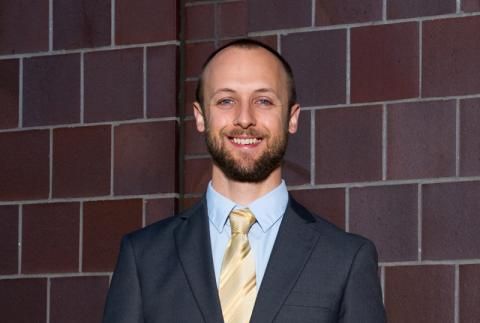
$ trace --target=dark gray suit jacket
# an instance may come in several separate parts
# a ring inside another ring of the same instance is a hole
[[[282,322],[287,323],[338,323],[382,323],[386,322],[377,270],[377,255],[372,243],[361,237],[343,232],[331,224],[313,215],[294,200],[290,198],[256,301],[251,320],[252,323]],[[198,322],[223,323],[216,285],[211,251],[206,203],[204,199],[192,208],[177,216],[164,220],[128,235],[123,239],[117,265],[111,283],[104,314],[104,323],[171,323],[178,322],[193,323]]]

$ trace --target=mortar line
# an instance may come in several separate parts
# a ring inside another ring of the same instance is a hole
[[[388,150],[388,123],[387,125],[388,117],[388,110],[386,104],[384,104],[382,108],[382,162],[382,179],[383,181],[387,180],[387,169],[388,165],[387,163],[388,153],[387,148]]]
[[[50,311],[51,303],[50,305],[51,299],[51,282],[50,278],[47,278],[46,303],[46,322],[49,323],[50,323]]]
[[[115,42],[115,35],[116,21],[115,16],[116,0],[111,0],[111,22],[111,31],[110,35],[111,37],[111,41],[110,43],[112,47],[116,45]]]
[[[460,148],[461,142],[461,112],[460,101],[458,98],[456,101],[456,110],[455,131],[455,173],[456,177],[460,177],[460,167],[461,159],[460,154],[461,146]]]
[[[24,58],[20,58],[19,61],[19,82],[18,87],[19,85],[19,91],[18,95],[19,99],[18,106],[18,128],[22,128],[23,124],[23,106],[24,102],[23,97],[23,93],[24,65]]]
[[[349,104],[351,103],[351,29],[347,27],[346,32],[346,103]]]
[[[423,255],[423,249],[422,251],[423,245],[422,240],[423,238],[422,234],[423,220],[423,211],[422,207],[423,203],[423,185],[418,183],[417,192],[417,232],[418,248],[418,252],[417,257],[418,261],[422,261]]]
[[[49,6],[49,24],[48,28],[49,32],[49,41],[48,39],[49,44],[48,45],[49,51],[53,51],[53,10],[53,0],[48,0]]]
[[[83,242],[84,222],[84,202],[80,200],[79,224],[79,252],[78,267],[78,271],[82,273],[83,265]]]
[[[212,0],[208,1],[192,2],[185,3],[184,6],[187,7],[201,6],[204,5],[215,4],[219,2],[218,0]],[[241,2],[242,2],[242,0],[223,0],[220,2],[224,3]]]
[[[311,26],[314,27],[316,22],[315,20],[316,12],[316,0],[311,0]]]
[[[143,49],[143,116],[146,120],[147,118],[147,67],[148,69],[147,62],[147,49],[145,46]]]
[[[17,262],[18,262],[17,266],[18,274],[20,275],[22,271],[22,259],[23,239],[23,206],[21,203],[18,207],[18,238],[17,242],[18,246],[18,257]]]
[[[55,273],[33,274],[8,275],[0,275],[0,280],[4,280],[25,279],[33,279],[38,278],[42,279],[55,278],[62,278],[85,277],[92,277],[90,276],[99,277],[106,277],[110,276],[113,272],[85,272],[81,273],[75,272],[68,272],[66,273]]]
[[[347,187],[345,189],[345,230],[346,232],[350,232],[350,189],[351,188]]]
[[[80,55],[80,124],[84,124],[84,104],[85,106],[84,99],[85,101],[84,94],[85,81],[84,68],[85,64],[84,63],[84,52],[81,52]]]
[[[462,0],[456,0],[456,12],[457,14],[461,13],[462,7],[461,9],[461,4]]]
[[[114,166],[115,168],[114,161],[114,156],[115,150],[114,152],[115,137],[115,133],[114,128],[115,128],[112,124],[111,127],[110,146],[110,194],[111,197],[115,196],[114,195]]]
[[[146,205],[147,201],[146,199],[142,199],[142,227],[145,227],[146,225]]]
[[[54,152],[53,137],[53,129],[49,129],[49,195],[48,199],[51,200],[53,197],[53,156]]]
[[[380,268],[381,268],[380,278],[381,282],[382,296],[383,303],[385,303],[385,282],[386,270],[385,266],[381,266]]]
[[[463,259],[461,260],[457,259],[452,260],[428,260],[418,261],[414,261],[382,262],[378,263],[386,267],[410,266],[417,266],[421,265],[426,266],[444,266],[465,265],[480,265],[480,259],[467,259],[469,260]]]
[[[455,264],[455,276],[454,281],[455,279],[454,286],[454,323],[460,323],[460,275],[460,271],[459,264]]]
[[[418,78],[418,88],[419,94],[418,96],[420,99],[423,95],[423,38],[423,22],[419,20],[418,26],[419,24],[418,31],[418,45],[419,49]]]
[[[278,33],[276,34],[275,34],[277,42],[277,52],[281,54],[282,50],[281,36],[282,35]]]
[[[310,113],[310,166],[310,183],[311,185],[315,185],[315,178],[316,174],[315,165],[316,165],[315,160],[316,149],[315,148],[315,133],[316,129],[315,125],[316,119],[316,112],[312,110]]]

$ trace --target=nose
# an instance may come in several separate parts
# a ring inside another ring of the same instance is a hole
[[[252,126],[256,126],[256,121],[253,109],[253,107],[248,104],[245,103],[238,106],[238,110],[236,118],[234,121],[234,124],[241,127],[241,128],[246,129]]]

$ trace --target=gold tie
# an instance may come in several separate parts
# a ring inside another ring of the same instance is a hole
[[[235,210],[230,213],[231,237],[226,248],[223,260],[220,278],[219,292],[222,311],[225,323],[248,323],[252,313],[256,296],[256,281],[254,256],[251,250],[247,235],[251,227],[256,221],[254,216],[248,208]]]

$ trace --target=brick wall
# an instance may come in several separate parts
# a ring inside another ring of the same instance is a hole
[[[476,0],[299,0],[163,1],[143,0],[44,0],[40,1],[4,0],[0,6],[0,243],[0,311],[7,322],[99,322],[109,279],[117,255],[119,239],[124,233],[170,215],[198,199],[209,178],[210,163],[201,137],[195,132],[191,109],[194,89],[201,64],[210,51],[232,38],[248,35],[274,46],[293,64],[302,109],[299,133],[291,138],[285,166],[285,178],[294,197],[346,230],[363,234],[373,240],[379,249],[380,271],[389,322],[474,323],[480,315],[480,109],[480,3]]]

